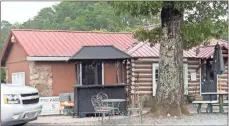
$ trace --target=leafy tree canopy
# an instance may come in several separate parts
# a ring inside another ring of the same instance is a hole
[[[6,77],[6,72],[4,68],[1,68],[1,81],[4,81]]]
[[[152,43],[156,43],[160,42],[160,52],[159,50],[160,59],[159,57],[158,80],[156,86],[155,104],[152,106],[151,110],[155,115],[160,116],[167,116],[167,114],[174,116],[179,116],[183,114],[189,114],[189,112],[185,106],[184,99],[183,56],[183,49],[186,48],[187,49],[198,45],[212,37],[220,38],[223,33],[227,32],[228,27],[226,21],[221,18],[226,16],[228,6],[226,1],[185,1],[181,2],[175,1],[156,1],[158,2],[150,1],[144,1],[139,2],[111,2],[111,4],[116,10],[118,14],[127,14],[138,17],[139,16],[151,16],[160,14],[161,23],[157,25],[150,29],[139,28],[134,34],[135,37],[141,41],[147,41]]]
[[[162,8],[168,7],[172,7],[183,13],[183,21],[181,31],[182,40],[184,43],[184,48],[190,48],[198,45],[202,42],[206,41],[208,38],[212,37],[221,38],[225,38],[225,33],[227,36],[228,27],[227,20],[225,19],[227,11],[228,6],[226,1],[198,1],[174,2],[176,1],[170,2],[166,1],[156,2],[112,2],[111,4],[116,10],[117,14],[129,14],[133,16],[148,16],[157,15],[161,12]],[[135,37],[142,41],[148,41],[152,43],[158,43],[161,35],[162,28],[160,24],[151,30],[146,30],[143,28],[139,28],[135,33]],[[163,22],[162,23],[163,26]]]
[[[146,16],[135,17],[127,15],[127,14],[120,16],[116,14],[112,6],[106,2],[73,2],[67,1],[69,2],[61,2],[60,4],[45,8],[41,9],[38,15],[21,24],[17,23],[15,24],[11,24],[6,21],[1,21],[1,32],[0,49],[1,49],[8,36],[10,29],[14,28],[25,29],[32,29],[55,30],[67,30],[88,31],[96,31],[119,32],[129,32],[138,27],[153,24],[159,24],[159,16],[154,16],[148,17],[150,16],[144,17]]]

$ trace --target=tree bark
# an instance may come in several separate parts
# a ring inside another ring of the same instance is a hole
[[[183,96],[184,98],[183,79],[183,46],[180,31],[180,27],[183,20],[183,11],[181,10],[176,9],[173,4],[170,4],[170,6],[164,6],[162,9],[161,14],[162,32],[162,36],[160,42],[160,49],[159,72],[159,79],[156,92],[156,101],[154,113],[155,111],[157,116],[166,116],[169,114],[172,116],[180,116],[180,115],[188,113],[188,112],[183,105],[184,105]]]

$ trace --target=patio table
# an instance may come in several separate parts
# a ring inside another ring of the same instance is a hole
[[[121,102],[125,102],[125,99],[105,99],[101,101],[104,103],[111,103],[112,106],[111,107],[115,108],[111,111],[113,111],[113,116],[114,114],[114,110],[117,109],[120,114],[119,105]],[[116,103],[118,103],[118,106],[116,107],[113,105]]]
[[[205,95],[210,95],[210,102],[211,100],[211,96],[214,95],[219,95],[219,109],[220,113],[223,113],[224,112],[223,107],[223,103],[224,105],[223,101],[223,97],[224,95],[228,95],[228,92],[205,92],[200,94]],[[210,107],[212,110],[212,106],[207,106]]]

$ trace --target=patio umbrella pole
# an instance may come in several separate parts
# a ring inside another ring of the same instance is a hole
[[[220,88],[220,93],[222,93],[222,91],[221,80],[221,76],[219,74],[219,78]],[[222,95],[220,98],[220,103],[222,103]]]

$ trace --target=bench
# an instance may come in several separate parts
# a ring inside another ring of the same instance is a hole
[[[195,101],[191,102],[194,104],[198,104],[197,111],[199,114],[201,111],[201,105],[203,104],[207,104],[206,112],[208,113],[212,113],[213,109],[212,105],[213,106],[219,106],[219,101],[217,100],[213,100],[215,101]],[[227,106],[228,105],[228,101],[226,99],[223,103],[223,106]],[[220,108],[220,109],[220,111],[224,111],[222,110],[221,109],[222,109],[224,108]]]

